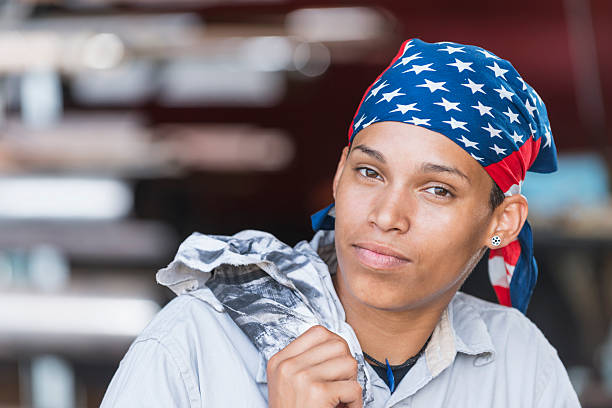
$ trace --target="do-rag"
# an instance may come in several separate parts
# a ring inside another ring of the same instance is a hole
[[[407,123],[435,131],[447,137],[471,155],[484,169],[507,196],[521,193],[521,187],[527,172],[549,173],[557,170],[557,154],[544,102],[532,87],[525,82],[510,62],[480,47],[449,42],[428,43],[418,39],[404,41],[399,51],[388,66],[367,89],[351,122],[348,133],[349,146],[359,131],[376,122],[390,121]],[[489,277],[500,304],[514,307],[525,313],[537,280],[538,271],[533,252],[533,240],[530,224],[526,221],[517,238],[506,246],[490,250],[488,264]],[[333,203],[312,216],[313,230],[334,229]]]

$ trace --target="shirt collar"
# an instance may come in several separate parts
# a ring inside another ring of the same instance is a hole
[[[451,325],[454,331],[457,351],[466,354],[471,355],[494,354],[495,351],[488,328],[480,314],[467,299],[468,295],[459,291],[450,303],[448,308]]]
[[[486,364],[494,359],[495,351],[490,334],[484,321],[477,311],[464,300],[467,295],[459,292],[453,298],[446,309],[442,313],[441,317],[432,334],[430,342],[425,351],[425,358],[432,377],[435,377],[446,368],[451,365],[458,353],[474,356],[478,359],[474,363],[480,365]]]

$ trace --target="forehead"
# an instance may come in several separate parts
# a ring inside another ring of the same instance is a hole
[[[482,167],[461,147],[447,137],[437,132],[429,130],[423,127],[400,122],[387,121],[374,123],[358,133],[353,140],[351,146],[351,155],[365,155],[362,150],[355,147],[364,146],[381,154],[385,164],[392,168],[414,171],[422,168],[424,163],[429,163],[458,169],[469,177],[471,181],[488,180],[489,176]]]

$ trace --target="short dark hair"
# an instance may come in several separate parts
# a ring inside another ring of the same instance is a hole
[[[492,182],[492,186],[489,198],[489,202],[491,210],[492,211],[496,209],[504,200],[505,196],[503,192],[499,186],[493,181]]]

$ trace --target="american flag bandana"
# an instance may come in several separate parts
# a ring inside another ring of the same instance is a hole
[[[506,195],[520,194],[527,170],[542,173],[554,172],[557,168],[556,150],[545,106],[539,95],[522,78],[509,62],[480,47],[449,42],[428,43],[415,38],[403,43],[395,58],[366,91],[350,126],[348,134],[350,144],[358,132],[373,123],[385,121],[403,122],[433,130],[449,138],[473,157],[485,170]],[[490,250],[488,266],[490,279],[500,304],[514,307],[525,313],[537,279],[538,270],[533,254],[533,242],[531,229],[527,221],[517,239],[505,247]],[[312,216],[313,230],[334,229],[332,204]]]

